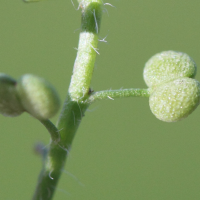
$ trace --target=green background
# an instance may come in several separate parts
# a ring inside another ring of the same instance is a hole
[[[167,123],[157,120],[150,111],[147,98],[128,98],[126,99],[106,100],[96,103],[90,107],[83,120],[75,138],[71,153],[60,181],[54,199],[59,200],[133,200],[200,200],[200,111],[199,107],[188,118],[176,123]],[[107,43],[99,43],[100,56],[97,56],[91,87],[96,91],[100,90],[137,87],[142,88],[146,87],[142,75],[144,64],[153,54],[166,50],[174,50],[188,53],[200,67],[200,0],[136,0],[132,1],[108,0],[115,8],[106,5],[102,21],[100,37],[103,38],[107,36]],[[17,78],[26,73],[32,73],[43,77],[50,81],[57,89],[63,102],[68,88],[77,48],[80,23],[80,11],[76,11],[70,0],[52,0],[36,3],[26,4],[19,0],[0,0],[0,71]],[[7,118],[0,115],[0,199],[7,200],[24,200],[31,199],[41,167],[41,160],[33,151],[34,144],[41,140],[46,146],[49,142],[49,134],[38,121],[27,114],[23,114],[16,118]],[[200,80],[200,73],[197,72],[196,80]],[[56,123],[58,115],[51,120]],[[75,8],[78,5],[74,0]]]

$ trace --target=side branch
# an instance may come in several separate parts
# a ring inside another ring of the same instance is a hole
[[[111,99],[123,97],[149,97],[150,95],[150,90],[148,89],[138,89],[130,88],[132,89],[128,89],[112,90],[108,90],[96,92],[89,97],[88,102],[89,103],[91,103],[97,100],[107,99]]]
[[[49,120],[40,120],[41,123],[45,126],[49,133],[50,133],[52,142],[57,143],[60,141],[60,136],[59,131],[53,123]]]

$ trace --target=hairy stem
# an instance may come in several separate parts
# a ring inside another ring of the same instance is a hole
[[[87,100],[90,104],[91,103],[97,100],[108,99],[118,98],[125,97],[149,97],[150,95],[150,90],[148,89],[137,89],[131,88],[129,89],[112,90],[108,90],[96,92],[90,96]]]
[[[85,3],[84,4],[82,0],[81,6],[83,10],[82,9],[82,14],[81,33],[80,33],[78,49],[77,55],[74,66],[73,74],[70,85],[69,89],[69,93],[72,100],[73,101],[81,101],[87,98],[90,86],[96,55],[98,52],[97,46],[98,44],[98,35],[100,27],[101,18],[102,10],[102,2],[99,0],[95,0],[91,1],[85,1]]]
[[[76,102],[72,101],[71,102],[68,96],[67,102],[70,102],[65,105],[58,124],[58,130],[50,123],[46,121],[41,121],[49,131],[51,135],[55,140],[52,140],[50,144],[48,153],[45,159],[42,170],[39,177],[38,183],[33,199],[36,200],[48,200],[52,199],[57,184],[60,176],[63,170],[65,164],[66,158],[70,151],[72,142],[79,125],[84,113],[87,108],[88,104],[80,104]],[[59,133],[59,138],[58,136]]]
[[[50,121],[41,121],[42,124],[47,128],[51,135],[52,139],[51,144],[50,142],[49,150],[43,165],[43,168],[40,174],[37,187],[34,195],[33,200],[50,200],[52,199],[60,176],[64,167],[67,156],[71,148],[72,143],[73,139],[86,110],[89,105],[86,100],[90,95],[89,89],[93,71],[95,59],[97,51],[98,37],[97,35],[99,31],[102,11],[102,0],[81,0],[80,5],[82,9],[82,14],[81,31],[79,41],[77,56],[75,62],[72,76],[71,81],[66,100],[63,107],[56,129]]]

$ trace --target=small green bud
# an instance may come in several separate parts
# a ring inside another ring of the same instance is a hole
[[[196,65],[192,58],[190,57],[186,54],[181,52],[169,51],[166,51],[159,53],[150,58],[145,65],[143,76],[146,83],[148,87],[156,87],[166,82],[174,80],[180,78],[185,77],[194,78],[196,73]]]
[[[156,88],[152,94],[150,96],[149,102],[152,113],[159,119],[166,122],[175,122],[185,118],[186,117],[195,110],[195,108],[199,105],[200,99],[200,83],[194,79],[188,78],[180,78],[163,84]]]
[[[51,84],[44,79],[30,74],[25,74],[27,75],[22,76],[19,81],[17,87],[18,93],[21,100],[22,104],[26,110],[28,112],[33,116],[41,120],[44,119],[48,119],[52,117],[56,114],[59,109],[60,105],[60,100],[56,91]]]
[[[16,86],[17,82],[11,77],[5,74],[1,73],[0,74],[0,113],[5,116],[14,117],[20,115],[23,111],[24,113],[24,108],[23,108],[17,95]]]

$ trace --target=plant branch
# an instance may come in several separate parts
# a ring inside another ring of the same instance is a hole
[[[148,89],[138,89],[130,88],[132,89],[128,89],[112,90],[108,90],[96,92],[90,96],[87,100],[90,104],[91,103],[97,100],[108,99],[118,98],[125,97],[149,97],[150,95],[150,90]]]
[[[89,91],[94,65],[95,59],[97,51],[98,37],[97,35],[99,32],[102,10],[102,0],[81,0],[80,5],[82,9],[82,14],[81,31],[80,35],[77,55],[74,66],[73,73],[67,96],[61,113],[58,121],[57,130],[50,121],[41,121],[42,124],[47,128],[51,135],[52,139],[47,156],[44,162],[42,171],[41,171],[36,189],[33,200],[50,200],[52,199],[60,176],[64,167],[67,156],[69,154],[74,137],[77,130],[86,110],[89,105],[85,100],[91,95]],[[57,138],[57,132],[60,135]]]
[[[50,134],[51,135],[51,139],[54,143],[58,143],[60,140],[60,136],[59,131],[53,123],[49,120],[40,120],[40,121],[46,128]]]
[[[64,109],[59,120],[58,129],[57,129],[48,121],[41,121],[45,127],[50,131],[51,137],[57,140],[52,140],[50,144],[49,149],[47,156],[44,161],[43,168],[40,174],[37,187],[34,195],[33,200],[52,200],[54,192],[60,176],[63,170],[67,156],[70,152],[71,147],[73,139],[80,123],[85,111],[87,108],[88,104],[80,104],[76,102],[70,100],[68,95],[67,100],[68,104],[65,104]],[[58,138],[56,133],[60,133]]]

